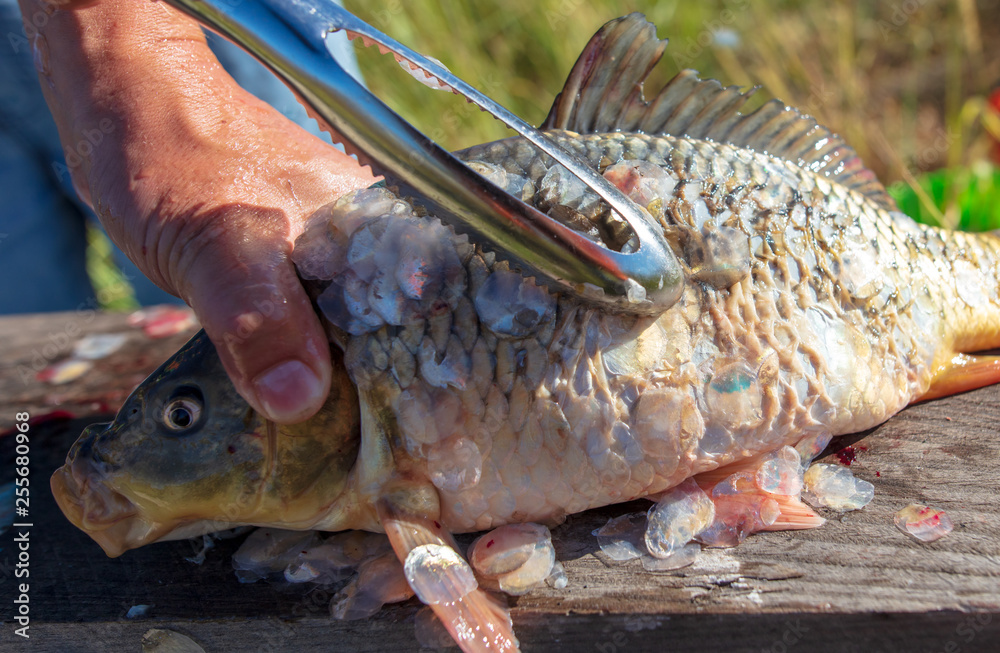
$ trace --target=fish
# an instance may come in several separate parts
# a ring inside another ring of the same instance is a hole
[[[333,345],[333,388],[319,414],[299,425],[277,425],[254,412],[228,381],[212,343],[200,332],[137,388],[111,423],[86,428],[50,482],[61,511],[113,557],[145,544],[247,525],[299,530],[385,532],[411,586],[465,651],[517,650],[509,612],[484,590],[452,536],[527,523],[557,524],[570,514],[645,497],[659,501],[645,540],[669,554],[691,539],[657,526],[681,510],[719,543],[733,544],[751,530],[816,527],[823,522],[791,489],[765,493],[746,472],[810,449],[834,436],[872,428],[910,404],[1000,381],[1000,358],[973,353],[1000,345],[1000,241],[996,235],[952,232],[918,224],[902,213],[852,148],[813,119],[774,99],[744,115],[747,93],[683,70],[647,101],[642,84],[667,47],[643,16],[634,14],[606,23],[585,48],[541,128],[554,141],[587,161],[642,208],[649,223],[663,230],[684,271],[684,289],[678,302],[657,316],[607,310],[579,294],[554,291],[435,219],[416,197],[403,197],[387,182],[347,195],[314,214],[291,255]],[[636,247],[635,236],[591,191],[523,139],[516,137],[465,149],[456,155],[486,178],[605,246],[625,252]]]

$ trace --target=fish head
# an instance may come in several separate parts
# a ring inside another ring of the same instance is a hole
[[[189,537],[246,524],[305,527],[338,500],[361,445],[357,395],[340,361],[334,359],[334,381],[329,399],[316,416],[300,425],[282,426],[264,419],[240,396],[228,378],[213,345],[202,330],[151,375],[129,396],[112,423],[88,426],[69,452],[65,465],[52,476],[51,485],[56,501],[69,520],[89,535],[112,557],[147,543]]]

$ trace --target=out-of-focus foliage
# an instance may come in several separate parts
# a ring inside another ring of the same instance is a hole
[[[448,0],[346,0],[347,8],[404,43],[445,63],[450,69],[535,125],[542,120],[586,40],[607,20],[632,11],[643,12],[671,42],[655,76],[660,84],[682,68],[693,68],[724,83],[761,87],[751,106],[775,96],[811,115],[846,138],[885,183],[913,183],[921,173],[944,167],[964,168],[985,157],[990,145],[981,123],[987,93],[1000,78],[1000,0],[892,0],[876,3],[851,0],[836,3],[794,2],[787,0],[707,0],[701,3],[672,0],[481,0],[472,3]],[[430,91],[404,74],[391,58],[363,48],[358,55],[371,89],[434,139],[453,149],[511,135],[503,126],[449,94]],[[959,213],[945,206],[937,211],[944,219]],[[934,214],[933,207],[924,207],[917,215]]]
[[[976,165],[969,168],[945,169],[921,175],[917,180],[917,189],[902,182],[894,185],[888,189],[898,204],[901,211],[922,222],[938,226],[955,225],[960,229],[970,231],[982,231],[1000,228],[1000,169],[987,165]]]
[[[130,311],[139,308],[132,287],[124,277],[112,256],[112,245],[105,233],[95,226],[87,224],[87,242],[86,267],[99,304],[102,309],[112,311]]]

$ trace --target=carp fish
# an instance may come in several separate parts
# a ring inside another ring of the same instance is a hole
[[[347,195],[311,217],[291,256],[334,345],[334,384],[324,408],[306,423],[284,427],[264,420],[236,393],[205,333],[199,333],[134,391],[111,424],[88,427],[52,479],[52,489],[64,514],[113,556],[151,542],[189,537],[242,524],[330,531],[357,529],[386,533],[417,595],[432,607],[464,650],[514,650],[517,645],[506,610],[482,591],[451,535],[530,521],[554,524],[573,512],[689,488],[692,476],[717,482],[786,447],[876,426],[910,403],[993,383],[1000,375],[997,359],[966,354],[1000,344],[997,236],[946,232],[905,217],[848,145],[814,120],[775,100],[744,116],[747,94],[684,70],[647,102],[641,85],[666,46],[640,15],[610,21],[590,40],[542,127],[551,139],[580,156],[642,206],[650,223],[663,230],[684,270],[681,300],[659,315],[634,315],[595,307],[582,297],[549,289],[448,228],[389,183]],[[598,242],[623,252],[635,246],[629,231],[596,195],[518,136],[464,150],[457,155],[478,173]],[[769,503],[747,503],[761,528],[807,528],[823,522],[799,501],[797,488]],[[760,493],[730,482],[732,492]]]

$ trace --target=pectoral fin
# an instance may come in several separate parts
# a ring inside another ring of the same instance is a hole
[[[434,500],[420,495],[428,493],[418,489],[413,492],[400,491],[380,500],[377,505],[378,515],[396,554],[403,563],[408,582],[419,598],[432,609],[465,653],[512,652],[519,649],[508,610],[479,587],[471,567],[459,553],[452,537],[435,519],[437,512]]]
[[[781,495],[775,495],[771,497],[776,501],[779,511],[777,518],[773,523],[763,528],[764,531],[802,530],[816,528],[824,524],[826,520],[820,516],[797,496]]]
[[[715,506],[713,521],[697,538],[708,546],[734,546],[751,533],[763,531],[814,529],[826,521],[801,500],[804,467],[802,454],[794,448],[787,446],[778,451],[735,462],[697,475],[693,478]]]
[[[994,384],[1000,383],[1000,356],[984,355],[956,354],[951,360],[936,369],[929,388],[926,392],[917,399],[913,403],[935,399],[965,392]]]

